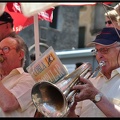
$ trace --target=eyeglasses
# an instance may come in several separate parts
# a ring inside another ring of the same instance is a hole
[[[90,51],[95,55],[98,53],[96,52],[100,52],[102,54],[108,54],[109,50],[112,48],[119,47],[120,45],[119,46],[109,47],[111,48],[106,48],[94,49]]]
[[[108,23],[109,25],[113,23],[109,20],[110,21],[105,21],[105,25],[106,24]]]
[[[15,48],[11,48],[7,46],[6,46],[2,48],[0,48],[0,51],[1,49],[3,53],[6,54],[11,50],[13,49],[17,49]]]

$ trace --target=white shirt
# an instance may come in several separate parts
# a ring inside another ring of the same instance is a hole
[[[6,88],[7,89],[15,96],[19,103],[20,107],[20,108],[11,112],[3,112],[1,108],[0,109],[0,117],[33,117],[35,113],[36,109],[34,105],[33,104],[31,97],[31,92],[32,88],[35,83],[35,82],[29,73],[25,73],[23,69],[24,68],[19,68],[12,70],[8,76],[7,76],[1,81]]]
[[[98,74],[98,75],[94,80],[92,77],[91,81],[95,87],[101,91],[104,95],[105,96],[107,97],[109,101],[113,103],[115,105],[120,106],[120,68],[119,68],[115,70],[114,70],[111,75],[111,78],[108,80],[102,73]],[[81,117],[106,117],[106,115],[91,101],[89,100],[85,100],[81,102],[78,102],[75,110],[75,113]]]

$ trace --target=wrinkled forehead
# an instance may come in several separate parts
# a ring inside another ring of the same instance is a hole
[[[5,46],[16,46],[17,43],[16,40],[10,37],[7,37],[3,39],[0,43],[0,47]]]
[[[115,42],[115,43],[108,45],[101,44],[97,43],[93,44],[95,45],[95,48],[99,47],[103,47],[106,48],[104,47],[109,48],[120,44],[117,43],[119,42]]]

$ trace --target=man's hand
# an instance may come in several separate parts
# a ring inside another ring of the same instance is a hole
[[[79,102],[80,101],[84,100],[89,99],[93,101],[96,94],[99,93],[99,92],[88,79],[83,79],[85,78],[80,77],[80,83],[81,83],[83,84],[78,84],[74,86],[73,86],[72,90],[81,91],[75,95],[75,101]]]

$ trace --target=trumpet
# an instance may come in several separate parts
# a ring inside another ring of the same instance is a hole
[[[90,63],[84,63],[74,71],[70,74],[66,76],[57,82],[53,84],[53,83],[47,81],[39,82],[34,85],[32,89],[31,94],[32,99],[35,106],[38,111],[38,112],[42,113],[45,117],[63,117],[67,115],[69,111],[70,108],[74,102],[71,101],[74,99],[75,92],[76,93],[78,92],[74,90],[72,92],[71,89],[72,87],[77,84],[80,84],[79,79],[79,77],[83,77],[87,79],[94,76],[96,73],[97,72],[101,70],[102,66],[106,65],[105,64],[105,62],[103,61],[101,62],[100,62],[98,66],[95,70],[96,71],[92,72],[92,67]]]

